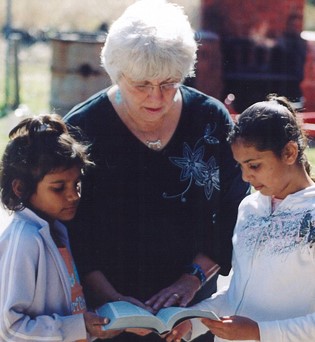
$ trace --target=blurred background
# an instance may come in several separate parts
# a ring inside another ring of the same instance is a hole
[[[187,84],[218,98],[226,104],[233,116],[239,113],[252,103],[264,99],[268,93],[273,92],[289,97],[293,104],[303,113],[301,117],[311,137],[310,143],[312,147],[315,130],[315,0],[176,0],[171,1],[183,6],[195,30],[199,45],[196,78],[187,80]],[[52,0],[48,1],[28,0],[0,0],[0,118],[0,155],[6,142],[8,130],[24,116],[48,112],[66,113],[71,107],[111,83],[105,72],[100,66],[99,54],[106,37],[106,32],[111,23],[135,0]],[[312,149],[311,158],[315,159],[315,153]]]
[[[304,127],[310,135],[308,155],[314,171],[315,164],[315,0],[170,0],[184,7],[196,34],[199,44],[196,78],[187,80],[187,84],[218,98],[225,103],[233,117],[254,102],[264,99],[268,93],[273,92],[289,97],[292,103],[299,109]],[[85,99],[90,95],[110,84],[110,80],[100,66],[99,54],[106,37],[106,32],[109,26],[134,0],[51,0],[47,1],[33,0],[0,0],[0,157],[7,140],[7,133],[18,121],[27,116],[50,112],[65,114],[72,106]],[[5,216],[0,207],[0,233],[9,217]],[[219,288],[229,282],[229,277],[220,277]]]
[[[108,82],[103,71],[99,66],[99,55],[107,27],[135,0],[52,0],[48,1],[28,0],[0,0],[0,119],[0,149],[0,156],[6,141],[8,131],[22,116],[54,111],[62,114],[74,104],[91,94],[97,89],[103,88]],[[196,31],[199,26],[200,1],[180,0],[175,2],[184,7]]]

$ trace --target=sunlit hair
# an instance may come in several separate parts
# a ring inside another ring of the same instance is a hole
[[[183,81],[187,76],[194,77],[194,68],[196,60],[197,43],[194,38],[194,33],[188,20],[181,7],[175,4],[169,3],[163,0],[140,0],[128,7],[121,17],[116,20],[110,28],[103,48],[101,54],[101,61],[103,66],[111,78],[113,83],[117,82],[123,73],[135,81],[142,81],[152,79],[170,79]]]
[[[13,128],[9,134],[10,139],[5,149],[0,166],[0,182],[1,200],[5,207],[11,210],[22,210],[27,204],[30,197],[36,190],[38,182],[42,180],[45,175],[58,169],[68,169],[77,165],[83,172],[87,166],[94,164],[88,159],[87,146],[78,142],[70,135],[66,126],[59,115],[55,114],[47,114],[22,120],[17,126]],[[14,180],[20,180],[22,185],[22,190],[21,197],[17,197],[12,188],[12,184]]]
[[[283,150],[287,143],[291,141],[296,143],[298,147],[298,153],[297,162],[304,166],[309,175],[311,172],[311,167],[305,154],[305,150],[307,146],[307,138],[297,117],[296,112],[285,97],[270,94],[265,101],[259,102],[252,105],[243,112],[239,117],[235,125],[229,135],[228,140],[231,144],[235,143],[237,139],[242,139],[242,142],[249,146],[253,146],[259,151],[272,151],[276,156],[281,157]]]

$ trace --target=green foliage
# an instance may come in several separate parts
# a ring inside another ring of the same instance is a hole
[[[306,150],[306,154],[311,165],[312,165],[313,173],[314,175],[315,173],[315,145],[313,141],[313,147],[309,148]]]
[[[0,105],[0,118],[1,118],[6,115],[8,111],[7,110],[6,106],[4,105]]]
[[[304,29],[307,30],[315,30],[315,0],[308,0],[305,7],[304,12]]]

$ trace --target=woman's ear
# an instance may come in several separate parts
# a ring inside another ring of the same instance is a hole
[[[296,142],[290,141],[285,146],[283,150],[282,157],[285,162],[289,165],[291,165],[295,164],[296,161],[298,156],[298,146]]]
[[[12,182],[12,189],[16,196],[21,199],[23,195],[24,187],[24,182],[19,179],[14,179]]]

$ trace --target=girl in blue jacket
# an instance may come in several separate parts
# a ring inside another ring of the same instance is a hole
[[[9,210],[14,212],[12,220],[0,238],[0,341],[26,342],[77,341],[90,341],[90,335],[104,339],[120,332],[103,332],[100,326],[108,320],[87,311],[83,293],[72,257],[66,227],[59,221],[67,221],[73,218],[77,210],[80,197],[81,175],[84,169],[91,164],[86,153],[86,146],[78,143],[69,135],[66,126],[57,114],[43,115],[21,121],[9,134],[10,139],[5,150],[0,167],[0,186],[2,203]]]

